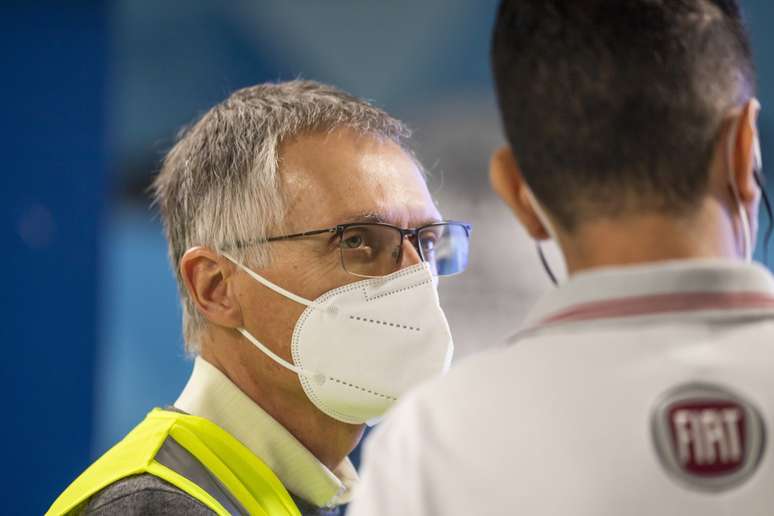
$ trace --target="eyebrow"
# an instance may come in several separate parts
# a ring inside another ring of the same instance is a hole
[[[384,216],[374,212],[366,212],[343,218],[345,223],[377,223],[388,224],[400,227],[400,224],[397,224],[395,220]],[[441,222],[443,220],[433,217],[425,219],[414,227],[419,227],[430,224]]]
[[[387,219],[379,214],[372,212],[368,212],[364,213],[360,213],[352,216],[346,217],[343,220],[344,223],[387,223]]]

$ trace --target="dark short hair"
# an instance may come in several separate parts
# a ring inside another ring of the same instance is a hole
[[[675,214],[687,214],[707,192],[710,166],[714,145],[726,112],[755,96],[755,75],[750,46],[737,1],[732,0],[502,0],[493,33],[491,60],[504,130],[528,185],[565,230],[573,230],[579,221],[625,213],[663,211]]]

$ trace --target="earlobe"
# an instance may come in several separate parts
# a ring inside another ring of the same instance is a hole
[[[180,273],[188,293],[199,312],[209,321],[214,324],[230,328],[236,328],[242,324],[241,308],[234,294],[232,286],[228,280],[231,275],[231,264],[209,248],[202,247],[196,247],[188,250],[180,260]]]
[[[536,211],[527,185],[524,180],[515,157],[510,147],[505,146],[495,151],[490,161],[490,183],[495,192],[511,209],[531,237],[536,240],[545,240],[549,238],[549,234]]]

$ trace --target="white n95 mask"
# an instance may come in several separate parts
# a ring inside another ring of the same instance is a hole
[[[242,327],[240,333],[276,362],[297,374],[307,396],[318,409],[337,420],[353,424],[375,424],[398,398],[416,384],[448,370],[453,352],[453,344],[447,320],[440,306],[434,277],[427,263],[421,263],[398,271],[388,276],[363,280],[334,289],[311,301],[290,292],[269,281],[229,256],[223,254],[257,281],[286,298],[307,306],[295,325],[291,344],[292,364],[279,357]]]

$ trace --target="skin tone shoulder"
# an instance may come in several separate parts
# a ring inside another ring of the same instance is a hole
[[[226,259],[208,248],[198,247],[187,252],[180,262],[181,275],[194,302],[208,322],[201,338],[201,356],[219,369],[257,404],[288,430],[327,467],[334,470],[357,444],[363,434],[363,425],[351,425],[334,420],[317,409],[306,396],[296,375],[271,360],[235,330],[242,326],[286,361],[292,362],[290,348],[293,329],[304,307],[264,287]],[[280,150],[280,171],[286,210],[285,224],[273,236],[325,228],[348,222],[384,222],[403,227],[413,227],[439,220],[440,216],[415,161],[395,143],[344,129],[305,135],[283,143]],[[305,238],[271,243],[272,262],[268,267],[254,271],[278,285],[311,301],[334,288],[363,279],[343,271],[337,241],[328,233]],[[405,240],[401,268],[419,263],[419,256],[411,244]]]

